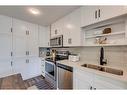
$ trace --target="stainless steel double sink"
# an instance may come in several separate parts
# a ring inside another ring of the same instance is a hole
[[[122,77],[123,73],[123,70],[114,69],[114,68],[105,67],[97,65],[89,64],[84,64],[80,66],[84,67],[96,70],[109,73],[117,75],[121,75]]]

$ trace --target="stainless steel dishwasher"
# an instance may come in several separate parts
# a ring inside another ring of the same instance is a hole
[[[59,63],[57,63],[57,88],[60,89],[73,89],[73,68],[69,66],[64,65]]]

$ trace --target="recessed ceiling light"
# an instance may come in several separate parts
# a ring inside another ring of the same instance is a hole
[[[72,24],[68,24],[65,26],[69,29],[72,29],[73,27],[73,25]]]
[[[34,8],[31,8],[29,9],[30,13],[31,13],[35,15],[39,15],[40,13],[40,11],[39,10]]]

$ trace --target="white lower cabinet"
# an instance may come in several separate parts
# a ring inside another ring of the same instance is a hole
[[[120,81],[110,78],[98,75],[94,73],[83,70],[83,71],[78,69],[74,69],[73,74],[74,72],[73,79],[73,88],[76,89],[84,89],[89,90],[87,89],[91,90],[95,90],[108,89],[108,90],[113,89],[127,89],[127,83]]]
[[[93,74],[88,72],[84,72],[80,70],[76,69],[74,69],[73,72],[73,88],[76,89],[91,89],[91,88],[93,84]]]
[[[15,58],[14,61],[13,66],[15,74],[16,73],[20,73],[22,76],[23,80],[24,80],[37,76],[41,75],[41,60],[37,57],[26,57],[22,58]]]
[[[50,26],[46,27],[40,26],[38,27],[39,35],[39,47],[50,47]]]
[[[110,78],[97,75],[94,75],[94,88],[97,89],[127,89],[127,83],[115,80]]]
[[[0,78],[2,77],[6,77],[6,76],[14,74],[13,73],[13,69],[11,65],[11,59],[0,59]]]

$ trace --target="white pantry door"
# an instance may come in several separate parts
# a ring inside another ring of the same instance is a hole
[[[39,55],[38,46],[39,48],[38,41],[39,43],[38,32],[38,25],[30,23],[28,24],[28,28],[29,34],[28,32],[27,40],[28,44],[27,45],[27,49],[29,52],[28,56],[29,54],[29,56],[33,56],[37,57]]]
[[[0,77],[8,76],[8,75],[12,74],[11,62],[12,58],[11,56],[12,46],[12,34],[11,30],[12,24],[12,19],[9,17],[0,15]]]
[[[27,22],[21,20],[13,19],[13,57],[14,55],[13,60],[13,67],[15,71],[15,72],[23,74],[22,73],[22,72],[26,66],[26,61],[27,57],[26,59],[27,44],[26,32],[27,30]]]

